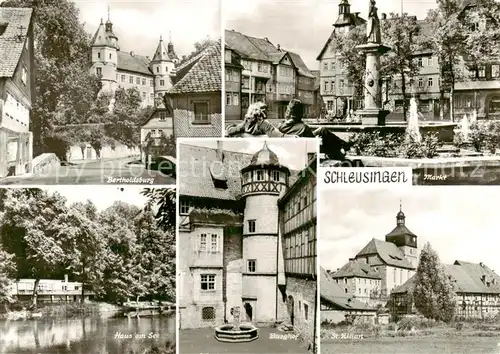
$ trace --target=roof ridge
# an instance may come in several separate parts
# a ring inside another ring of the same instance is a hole
[[[217,148],[202,146],[186,143],[180,143],[180,145],[193,147],[206,149],[209,150],[217,150]],[[253,153],[249,153],[245,152],[234,151],[223,149],[221,149],[225,152],[235,153],[238,154],[251,156],[255,155]]]

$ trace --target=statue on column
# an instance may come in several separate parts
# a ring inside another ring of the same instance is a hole
[[[370,0],[370,4],[368,17],[367,30],[367,42],[370,43],[381,44],[381,38],[380,21],[377,14],[378,8],[374,5],[376,4],[375,0]]]

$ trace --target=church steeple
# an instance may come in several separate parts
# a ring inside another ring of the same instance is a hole
[[[396,217],[397,221],[397,226],[405,226],[405,215],[402,210],[402,202],[400,199],[400,208],[398,213]]]
[[[338,17],[334,25],[336,27],[351,25],[351,18],[350,5],[348,1],[349,0],[342,0],[339,5]]]

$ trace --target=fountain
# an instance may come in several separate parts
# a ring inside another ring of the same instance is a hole
[[[470,123],[468,118],[467,115],[464,115],[464,116],[460,123],[459,127],[459,132],[461,133],[464,143],[468,143],[470,142],[470,138],[471,130]]]
[[[410,106],[408,120],[408,124],[406,132],[408,136],[412,138],[414,141],[419,142],[422,140],[422,136],[421,136],[418,118],[418,111],[416,99],[413,97],[410,101]]]
[[[258,328],[251,324],[247,323],[240,324],[239,321],[240,307],[236,306],[231,309],[231,313],[233,316],[233,324],[226,324],[219,326],[215,328],[215,337],[218,341],[225,342],[235,343],[242,342],[249,342],[258,339]]]

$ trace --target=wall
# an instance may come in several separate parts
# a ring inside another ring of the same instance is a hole
[[[365,322],[374,323],[376,318],[376,312],[354,311],[329,310],[321,310],[320,314],[321,324],[325,321],[335,324],[339,323],[346,320],[347,318],[355,316],[356,321],[360,321]]]
[[[291,277],[287,277],[287,286],[286,288],[287,296],[292,296],[294,305],[294,327],[301,335],[305,337],[308,342],[313,342],[314,334],[316,303],[316,287],[317,289],[316,281],[311,280],[307,280]],[[305,309],[304,304],[306,304],[308,308],[307,317],[305,314]]]
[[[155,101],[154,100],[155,91],[154,90],[154,76],[137,73],[132,73],[124,71],[118,70],[116,73],[116,78],[117,86],[126,89],[133,88],[137,88],[141,95],[143,107],[148,106],[154,106]],[[130,78],[132,78],[133,83],[130,83]],[[137,79],[139,79],[140,84],[137,84]],[[151,84],[153,81],[153,85]]]
[[[164,120],[160,120],[159,116],[160,112],[156,112],[154,116],[145,124],[141,128],[141,143],[145,141],[147,134],[153,130],[154,130],[158,137],[160,137],[162,131],[166,136],[167,137],[173,134],[173,117],[167,117],[166,116]]]
[[[221,92],[213,92],[215,93],[185,94],[173,97],[174,119],[174,133],[176,137],[222,137],[222,131],[221,98]],[[209,105],[209,110],[211,117],[209,124],[198,124],[194,122],[194,101],[206,101]]]
[[[100,153],[100,158],[102,159],[117,158],[115,159],[130,157],[136,157],[140,156],[140,151],[137,147],[132,149],[122,144],[117,143],[114,149],[108,145],[104,145]],[[72,145],[68,153],[68,161],[93,160],[97,160],[97,155],[95,150],[88,144],[85,148],[82,156],[82,151],[79,145]]]

